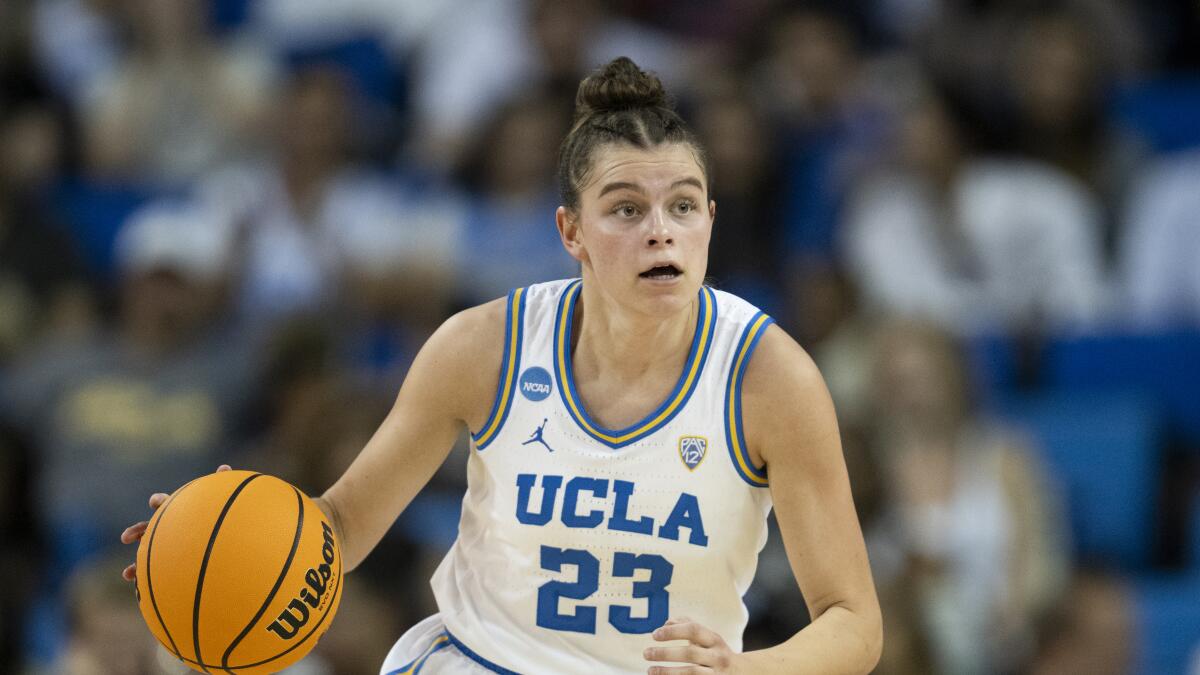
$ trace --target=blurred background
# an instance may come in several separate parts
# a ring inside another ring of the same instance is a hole
[[[530,283],[577,274],[553,228],[555,156],[581,76],[622,53],[660,75],[711,153],[717,216],[709,270],[712,283],[765,307],[817,358],[838,406],[848,464],[884,610],[887,642],[879,673],[1200,673],[1200,3],[1193,0],[864,0],[860,2],[740,0],[1,0],[0,18],[0,672],[141,675],[180,672],[145,630],[119,569],[135,555],[117,534],[150,514],[145,501],[223,463],[275,473],[318,495],[348,464],[385,414],[417,347],[447,314]],[[337,622],[296,674],[372,674],[403,629],[434,611],[427,578],[454,536],[467,452],[463,444],[348,584]],[[746,648],[777,644],[808,621],[777,535],[762,554]]]

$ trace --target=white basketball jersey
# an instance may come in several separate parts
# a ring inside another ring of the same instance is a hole
[[[741,427],[740,386],[755,345],[772,320],[742,299],[707,287],[701,289],[695,335],[683,372],[668,398],[642,421],[622,430],[606,430],[588,416],[574,386],[570,348],[571,324],[582,281],[565,279],[513,291],[508,298],[506,341],[496,399],[486,424],[473,434],[459,536],[431,581],[449,637],[463,652],[497,672],[548,673],[644,673],[650,665],[642,651],[655,643],[649,634],[671,617],[686,616],[717,631],[738,652],[748,615],[741,599],[753,578],[771,504],[765,470],[751,464]]]

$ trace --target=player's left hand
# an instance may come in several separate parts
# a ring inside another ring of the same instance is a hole
[[[648,671],[649,675],[736,673],[741,655],[733,651],[716,632],[686,617],[679,617],[668,621],[652,633],[652,637],[659,642],[687,640],[689,644],[678,646],[653,646],[644,650],[644,658],[649,661],[660,661],[691,664],[682,666],[651,666]]]

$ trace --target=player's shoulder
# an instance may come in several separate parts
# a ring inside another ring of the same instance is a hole
[[[490,403],[490,397],[496,386],[503,351],[505,307],[505,300],[500,298],[457,312],[445,320],[425,342],[406,377],[406,387],[415,387],[424,398],[468,423],[475,422]]]
[[[466,363],[478,363],[478,359],[494,352],[498,354],[505,335],[505,317],[507,309],[507,299],[502,297],[460,311],[452,315],[444,321],[429,339],[427,346],[449,358]]]
[[[805,349],[784,330],[774,322],[764,328],[760,341],[748,365],[742,391],[743,403],[748,411],[761,410],[772,416],[777,411],[794,408],[828,395],[825,384],[817,365]]]
[[[498,322],[503,330],[503,319],[506,312],[507,302],[507,297],[499,297],[492,300],[462,310],[449,317],[443,324],[446,329],[463,332],[477,331],[488,329]]]
[[[806,461],[819,455],[818,449],[829,446],[829,439],[837,437],[836,418],[829,392],[814,360],[796,341],[776,324],[768,326],[748,367],[742,393],[742,404],[746,437],[753,457],[768,464],[794,460]]]

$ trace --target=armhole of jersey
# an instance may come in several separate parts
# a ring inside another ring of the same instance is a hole
[[[519,371],[524,322],[526,288],[518,288],[509,293],[506,307],[504,349],[496,395],[489,415],[478,433],[472,433],[472,438],[478,451],[484,450],[498,434],[510,410],[516,390],[516,382]]]
[[[774,319],[759,310],[750,320],[737,343],[729,373],[724,401],[724,415],[726,440],[733,466],[738,475],[749,485],[757,487],[768,487],[766,467],[760,468],[753,465],[745,439],[742,418],[741,390],[746,370],[758,342]]]

